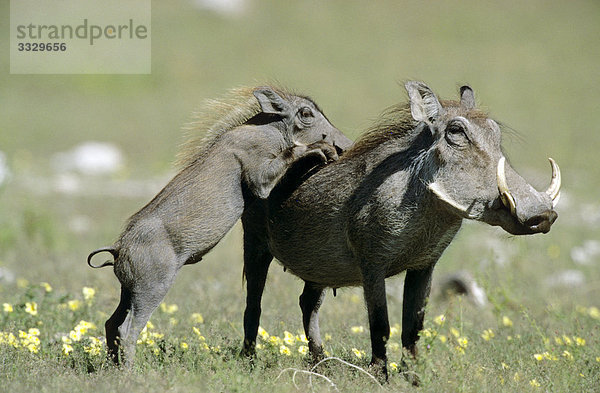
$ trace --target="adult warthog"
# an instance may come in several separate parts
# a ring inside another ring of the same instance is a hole
[[[184,265],[199,262],[231,228],[240,217],[248,201],[266,197],[292,163],[301,160],[310,165],[320,165],[331,159],[337,159],[337,150],[341,151],[352,143],[331,124],[312,100],[270,86],[253,89],[237,89],[231,92],[229,98],[210,102],[194,127],[201,137],[193,137],[183,150],[180,159],[181,170],[154,199],[129,219],[125,229],[115,244],[92,252],[88,257],[88,264],[93,267],[114,265],[114,271],[121,284],[120,304],[105,324],[108,352],[115,362],[119,363],[119,346],[123,347],[125,361],[133,361],[137,337],[171,286],[179,269]],[[115,262],[107,262],[100,266],[93,266],[91,260],[94,255],[104,251],[112,253]]]
[[[553,176],[549,190],[539,193],[509,166],[501,149],[501,130],[497,123],[476,107],[473,90],[466,85],[460,89],[460,101],[440,101],[427,85],[419,82],[409,82],[405,84],[410,103],[390,108],[373,128],[364,135],[337,161],[323,168],[300,184],[295,177],[283,180],[274,190],[265,205],[256,204],[242,216],[245,232],[244,255],[244,271],[247,278],[247,306],[244,318],[245,337],[243,353],[253,354],[260,314],[260,301],[269,265],[274,255],[290,272],[306,281],[300,299],[304,328],[313,358],[322,357],[322,344],[318,323],[318,311],[327,287],[362,286],[368,311],[372,351],[372,365],[387,378],[386,342],[390,334],[386,301],[385,279],[406,270],[402,322],[402,345],[409,353],[416,357],[416,343],[423,325],[424,306],[429,293],[433,268],[444,250],[455,236],[465,218],[501,227],[512,235],[547,233],[558,216],[554,209],[559,196],[560,175],[558,166],[551,160]],[[267,218],[259,220],[265,209]]]

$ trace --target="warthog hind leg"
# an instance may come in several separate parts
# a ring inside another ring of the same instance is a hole
[[[269,267],[273,257],[266,249],[266,246],[259,240],[251,241],[252,235],[245,231],[244,246],[244,272],[247,282],[247,289],[246,306],[244,314],[244,340],[242,349],[240,355],[250,357],[255,356],[256,339],[260,320],[261,310],[261,301]]]
[[[324,288],[317,286],[313,283],[309,282],[305,282],[304,290],[299,299],[299,303],[302,311],[303,323],[305,334],[308,340],[308,346],[314,363],[321,360],[323,356],[323,349],[319,326],[318,316],[318,312],[324,298],[325,294]]]
[[[385,283],[385,272],[373,268],[367,264],[363,263],[362,266],[364,295],[367,306],[369,320],[372,355],[371,365],[374,369],[379,379],[386,381],[388,376],[387,369],[387,365],[386,344],[390,335],[390,329],[388,316]]]

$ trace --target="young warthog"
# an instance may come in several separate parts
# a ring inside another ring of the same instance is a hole
[[[232,92],[230,99],[212,102],[197,125],[200,131],[206,131],[204,139],[194,138],[187,144],[180,158],[182,169],[153,200],[130,218],[125,229],[115,244],[92,252],[88,257],[88,264],[93,267],[100,267],[114,264],[114,271],[121,284],[120,304],[105,325],[109,355],[119,363],[119,346],[122,345],[126,362],[133,361],[137,337],[171,286],[178,271],[183,265],[196,263],[215,246],[241,216],[248,201],[258,198],[266,198],[291,163],[299,159],[310,161],[312,165],[319,165],[330,159],[337,159],[336,148],[342,150],[352,143],[330,123],[311,99],[269,87],[252,89],[239,89]],[[115,262],[107,262],[100,266],[93,266],[91,260],[94,255],[104,251],[112,253]]]
[[[460,101],[440,101],[427,85],[419,82],[409,82],[405,85],[410,99],[408,104],[390,108],[375,126],[361,138],[337,161],[321,169],[303,182],[283,180],[271,193],[266,206],[256,203],[244,213],[245,246],[244,269],[248,283],[247,306],[244,318],[245,337],[244,353],[253,354],[260,313],[260,301],[269,264],[274,256],[291,272],[306,282],[300,299],[304,328],[313,358],[322,357],[322,343],[319,332],[318,313],[326,287],[362,286],[369,316],[373,364],[386,378],[386,342],[390,334],[386,302],[385,279],[406,270],[402,322],[402,345],[411,354],[416,357],[416,343],[423,325],[424,307],[428,295],[434,266],[466,218],[501,227],[513,235],[547,233],[558,216],[554,209],[559,196],[560,176],[558,167],[552,160],[553,180],[547,192],[537,192],[507,164],[501,149],[501,130],[497,123],[475,107],[474,92],[467,86],[462,87]],[[261,222],[262,209],[267,209],[267,217]]]

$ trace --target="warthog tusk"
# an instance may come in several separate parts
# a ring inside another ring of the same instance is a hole
[[[553,159],[549,158],[550,163],[552,168],[552,177],[551,184],[545,192],[549,195],[552,200],[552,204],[553,208],[555,208],[560,198],[561,179],[561,175],[559,167]]]
[[[497,170],[497,183],[501,201],[508,208],[509,208],[512,215],[516,217],[516,206],[515,201],[508,188],[505,172],[505,158],[503,155],[499,160]]]

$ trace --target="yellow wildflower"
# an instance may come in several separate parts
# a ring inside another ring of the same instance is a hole
[[[22,278],[18,278],[17,281],[17,286],[20,288],[25,288],[29,286],[29,281],[26,279]]]
[[[460,333],[456,328],[452,327],[451,329],[450,327],[450,332],[455,338],[459,338],[460,337]]]
[[[390,362],[389,364],[389,368],[393,371],[398,371],[398,367],[397,363],[394,362]]]
[[[27,302],[25,305],[25,312],[33,316],[37,315],[38,313],[37,303],[35,302]]]
[[[270,336],[269,340],[268,341],[270,345],[276,346],[281,345],[281,339],[277,336]]]
[[[529,383],[532,387],[536,387],[536,388],[541,386],[539,382],[538,383],[536,379],[533,379],[529,381]]]
[[[503,362],[502,361],[501,366],[502,370],[506,370],[510,368],[509,365]]]
[[[364,331],[364,327],[362,326],[352,326],[351,329],[352,333],[358,334],[359,333],[363,333]]]
[[[189,347],[189,345],[185,342],[181,342],[180,344],[180,348],[184,350],[184,351],[188,349]]]
[[[280,345],[279,350],[280,354],[288,356],[292,355],[290,350],[287,346],[283,345]]]
[[[75,299],[76,300],[71,300],[67,302],[67,305],[70,310],[75,311],[79,309],[81,305],[81,303],[79,300]]]
[[[465,337],[459,337],[457,340],[458,343],[460,347],[465,348],[468,346],[468,339]]]
[[[88,287],[83,287],[82,291],[84,298],[85,301],[91,301],[94,297],[96,292],[94,288]]]
[[[432,337],[432,331],[429,329],[424,329],[419,333],[421,337],[430,338]]]
[[[586,340],[580,337],[574,336],[573,338],[577,346],[585,346]]]
[[[565,345],[569,345],[568,346],[572,344],[572,340],[568,336],[564,335],[562,337],[563,342],[564,340]]]
[[[84,335],[80,332],[82,331],[71,330],[69,333],[69,337],[72,341],[76,342],[81,340],[83,336]]]
[[[444,335],[439,335],[438,338],[442,343],[446,343],[447,339],[448,338]]]
[[[390,328],[390,338],[391,338],[398,335],[400,333],[400,329],[398,325],[395,325]]]
[[[596,361],[600,363],[600,356],[598,356],[597,358],[596,356]]]
[[[12,305],[8,303],[3,303],[3,311],[6,313],[12,313],[14,310]]]
[[[353,348],[351,349],[353,353],[357,358],[361,359],[363,357],[364,353],[365,352],[357,349],[357,348]]]
[[[600,319],[600,310],[596,307],[590,307],[588,310],[588,315],[593,318],[596,319]]]
[[[481,337],[486,341],[488,341],[492,339],[495,335],[491,328],[486,330],[485,329],[481,335]]]
[[[458,353],[463,354],[465,353],[465,351],[463,347],[459,346],[455,346],[455,349]]]
[[[444,324],[445,320],[446,319],[444,314],[441,314],[434,318],[434,322],[438,325],[440,325]]]
[[[100,355],[101,351],[103,347],[102,343],[98,338],[94,337],[88,337],[88,339],[89,345],[84,346],[84,351],[94,356]]]
[[[162,312],[169,314],[172,314],[178,311],[178,307],[176,304],[172,304],[168,305],[164,302],[160,304],[160,308]]]
[[[93,323],[82,320],[80,320],[80,321],[74,328],[74,330],[79,332],[82,334],[86,334],[89,329],[96,329],[96,325]]]
[[[564,344],[562,339],[559,337],[554,337],[555,343],[558,345],[562,345]]]
[[[148,321],[145,327],[145,328],[149,329],[153,329],[155,328],[152,322],[150,321]]]
[[[544,358],[545,357],[541,354],[535,354],[533,355],[536,360],[539,361],[543,360]]]
[[[270,336],[267,331],[263,328],[259,326],[258,330],[258,334],[261,338],[261,339],[265,340],[265,341],[269,339]]]
[[[62,347],[62,351],[65,356],[67,356],[73,351],[73,347],[71,345],[64,343],[63,343]]]
[[[328,341],[332,339],[332,338],[331,334],[327,333],[326,333],[324,338],[326,342],[327,341]]]
[[[203,324],[204,322],[203,316],[199,313],[192,313],[190,317],[190,318],[193,323],[199,324]]]
[[[298,352],[302,355],[306,355],[308,352],[309,348],[307,346],[303,345],[302,345],[298,347]]]
[[[34,336],[39,336],[40,334],[40,333],[39,329],[35,328],[31,328],[29,329],[28,330],[28,334]]]
[[[308,343],[308,340],[304,333],[303,333],[299,335],[296,335],[296,340],[303,343]],[[331,339],[331,335],[327,334],[325,336],[325,340]],[[326,337],[329,336],[329,338]]]
[[[52,291],[52,288],[50,284],[46,282],[41,282],[40,285],[45,291],[46,292],[48,293]]]
[[[284,331],[284,337],[283,339],[284,343],[288,345],[289,346],[294,346],[295,344],[295,336],[291,333],[288,331]]]
[[[573,360],[574,358],[573,356],[569,351],[565,350],[564,349],[562,356],[568,360]]]
[[[512,327],[513,325],[513,323],[511,319],[507,316],[503,316],[502,318],[502,322],[503,326],[508,327]]]
[[[200,330],[196,327],[192,327],[193,332],[194,332],[201,341],[205,341],[205,337],[201,334]]]

